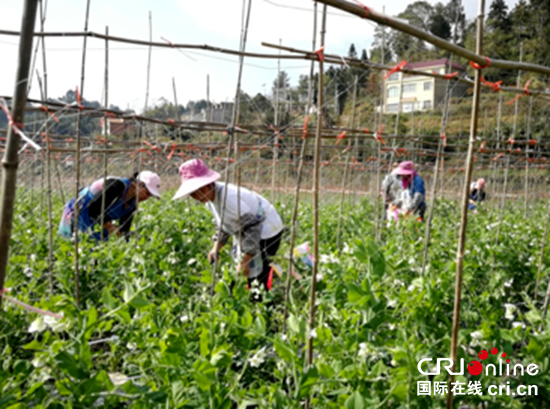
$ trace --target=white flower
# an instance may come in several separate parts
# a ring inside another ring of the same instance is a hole
[[[226,323],[222,322],[220,325],[221,330],[225,329]]]
[[[359,344],[359,348],[358,357],[361,359],[365,359],[368,355],[370,351],[368,346],[367,343],[363,342]]]
[[[187,265],[190,265],[188,266],[195,264],[197,260],[193,258],[189,260],[188,259]]]
[[[476,346],[480,345],[480,340],[483,339],[483,334],[479,331],[474,331],[476,332],[472,332],[470,335],[472,339],[471,346]]]
[[[131,350],[131,351],[136,349],[137,348],[137,344],[134,342],[128,342],[126,345],[127,349]]]
[[[510,288],[511,286],[512,288],[513,278],[508,281],[505,281],[504,283],[504,287]]]
[[[32,361],[32,365],[36,368],[40,368],[46,365],[46,361],[43,357],[39,356],[37,357],[35,357]]]
[[[188,315],[184,315],[180,317],[180,321],[183,323],[187,322],[189,321],[189,317]]]
[[[514,318],[514,313],[516,309],[516,306],[512,304],[506,304],[504,305],[506,310],[505,314],[505,318],[509,320],[513,320]]]
[[[388,308],[395,308],[397,304],[397,301],[395,300],[389,300],[387,304]]]
[[[393,359],[392,359],[390,363],[393,367],[397,367],[398,366],[398,362]]]
[[[288,337],[287,334],[283,334],[281,338],[283,341],[287,341]]]
[[[396,324],[389,324],[389,328],[392,332],[394,330],[396,326],[394,325]]]
[[[416,287],[412,284],[407,288],[407,292],[412,292],[415,288]]]
[[[512,327],[513,329],[520,328],[525,329],[526,327],[524,323],[523,322],[519,322],[515,321],[517,322],[512,322]]]
[[[53,331],[57,332],[62,331],[66,329],[66,327],[62,320],[54,317],[49,316],[45,316],[44,319],[45,324],[49,326]]]
[[[482,332],[478,331],[477,331],[470,333],[471,338],[478,340],[482,339],[483,337],[483,336]]]
[[[33,277],[33,271],[31,267],[29,266],[25,266],[23,269],[23,273],[26,277],[30,278]]]
[[[45,330],[47,327],[42,316],[41,316],[32,322],[28,330],[29,333],[37,332],[41,332]]]
[[[167,238],[166,240],[165,238],[165,243],[168,244],[170,244],[173,240],[173,238]]]
[[[319,282],[323,280],[324,276],[322,273],[317,273],[316,276],[316,281]]]
[[[264,362],[265,358],[265,348],[267,347],[263,347],[255,353],[249,360],[249,363],[251,367],[258,367]]]
[[[178,260],[174,252],[173,252],[169,254],[166,260],[167,260],[168,263],[173,264],[177,264],[178,262]]]
[[[393,283],[395,285],[400,286],[404,286],[404,283],[400,280],[399,279],[395,279]]]
[[[37,257],[36,254],[31,254],[30,257],[31,261],[34,262],[35,262]]]
[[[280,372],[284,372],[283,371],[285,367],[285,362],[283,360],[279,360],[277,363],[277,368]]]
[[[315,328],[313,329],[309,332],[308,331],[307,337],[308,339],[317,338],[317,333]]]
[[[116,372],[114,373],[109,373],[108,375],[110,379],[114,386],[120,386],[126,383],[129,379],[127,376],[121,373]]]
[[[342,251],[347,254],[353,254],[353,248],[350,248],[348,244],[349,243],[344,243],[344,246]]]

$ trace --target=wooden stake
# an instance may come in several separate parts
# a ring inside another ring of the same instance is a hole
[[[101,240],[105,240],[105,233],[104,228],[105,222],[105,218],[106,198],[105,191],[107,184],[107,154],[105,151],[103,154],[103,184],[101,210],[101,223],[100,227],[101,231]],[[105,40],[105,57],[104,80],[104,104],[105,108],[108,108],[109,98],[109,86],[108,82],[109,64],[109,45],[108,40]],[[106,115],[103,117],[104,123],[103,137],[106,139],[108,135],[108,118]],[[108,25],[105,29],[106,33],[106,36],[108,36],[109,30]]]
[[[76,305],[80,308],[80,295],[79,262],[79,230],[78,226],[79,214],[80,170],[80,160],[81,138],[81,110],[79,110],[77,117],[76,143],[75,162],[75,200],[74,223],[74,235],[75,239],[74,248],[75,253],[74,257],[75,279],[75,297]],[[85,69],[87,37],[84,37],[83,44],[83,49],[81,70],[80,93],[80,97],[82,102],[84,91]],[[87,0],[85,23],[84,31],[87,31],[88,27],[90,0]]]
[[[318,270],[319,256],[319,187],[321,144],[321,138],[323,115],[322,116],[324,79],[323,62],[321,58],[318,63],[319,67],[318,105],[319,111],[317,118],[317,127],[315,143],[314,158],[313,189],[313,261],[311,281],[310,302],[307,342],[307,367],[310,368],[313,364],[313,346],[314,338],[311,333],[315,330],[315,317],[316,307],[315,303],[316,297],[316,278]],[[327,6],[324,4],[321,34],[321,48],[325,45],[326,22]],[[311,396],[308,396],[306,403],[306,409],[309,409],[311,401]]]
[[[451,345],[451,358],[453,362],[453,372],[455,372],[456,363],[458,362],[458,332],[460,324],[460,314],[462,282],[464,254],[466,239],[466,229],[468,220],[469,202],[470,191],[469,190],[473,165],[473,154],[475,145],[478,122],[479,107],[480,95],[481,91],[480,87],[481,70],[475,70],[475,80],[469,143],[467,156],[465,177],[462,198],[461,221],[459,232],[458,248],[457,253],[457,269],[455,287],[455,297],[453,313],[453,323]],[[476,53],[481,54],[483,41],[483,24],[485,5],[485,0],[480,0],[477,21],[476,46]],[[453,409],[453,393],[447,394],[447,409]],[[454,381],[454,376],[451,375],[449,384]]]
[[[293,261],[293,252],[295,241],[298,216],[300,189],[302,178],[305,151],[307,146],[307,138],[305,134],[303,137],[301,146],[296,179],[295,198],[291,224],[290,245],[288,257],[288,263],[287,276],[285,288],[285,296],[282,329],[283,334],[286,334],[286,323],[288,312]],[[310,65],[310,70],[308,86],[308,100],[306,110],[306,116],[309,115],[312,106],[313,96],[314,62],[312,61]],[[317,2],[314,2],[313,7],[313,29],[312,50],[316,49],[317,14]],[[318,111],[318,116],[321,115],[319,109]]]
[[[9,126],[4,156],[2,162],[2,193],[0,211],[0,290],[3,290],[9,256],[9,250],[13,220],[14,206],[16,191],[17,168],[19,163],[18,153],[20,138],[19,134],[15,131],[13,126]],[[25,0],[22,18],[21,33],[19,44],[18,61],[15,84],[10,116],[16,126],[23,128],[29,73],[30,67],[37,6],[37,0]],[[2,297],[0,297],[0,314],[1,312]]]

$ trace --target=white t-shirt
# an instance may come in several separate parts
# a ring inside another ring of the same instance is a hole
[[[265,217],[262,223],[261,235],[261,239],[267,239],[273,237],[283,230],[283,223],[279,215],[273,205],[260,195],[240,186],[240,214],[251,214],[259,218]],[[239,214],[237,190],[237,186],[231,184],[227,184],[227,194],[225,210],[223,231],[232,235],[237,235],[240,228],[239,221]],[[223,201],[225,183],[215,182],[216,194],[213,202],[207,202],[206,205],[213,216],[217,225],[220,226],[221,216],[221,209]]]

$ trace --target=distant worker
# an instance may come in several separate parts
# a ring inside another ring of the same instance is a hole
[[[275,207],[260,195],[245,188],[241,187],[239,200],[237,186],[227,183],[217,182],[221,175],[210,169],[199,159],[192,159],[182,164],[179,169],[182,183],[172,200],[180,199],[189,195],[198,202],[204,203],[213,216],[215,223],[219,229],[223,217],[223,225],[220,231],[220,236],[214,235],[214,246],[207,257],[212,264],[219,259],[220,250],[227,243],[229,236],[233,236],[235,251],[234,257],[239,261],[238,270],[247,278],[249,289],[256,284],[262,285],[267,292],[272,288],[273,270],[270,266],[271,258],[275,256],[279,248],[283,231],[283,223]],[[252,298],[255,302],[261,300],[259,288],[253,288]],[[226,194],[225,210],[222,206]],[[239,235],[242,240],[239,244]]]
[[[477,212],[476,208],[478,204],[486,200],[486,192],[484,191],[484,187],[486,183],[485,179],[481,178],[474,182],[470,186],[469,209],[474,211],[474,213]]]
[[[137,173],[131,178],[107,177],[105,187],[103,178],[97,180],[80,191],[78,201],[79,208],[78,217],[78,230],[88,234],[95,240],[107,239],[112,235],[129,237],[130,229],[134,215],[137,209],[137,204],[147,200],[153,196],[159,198],[160,178],[155,172],[143,171],[141,173]],[[59,228],[59,234],[67,238],[72,238],[75,227],[75,199],[73,198],[65,205]],[[103,220],[103,229],[96,230]],[[117,226],[112,223],[118,221]]]
[[[410,161],[400,162],[400,164],[394,172],[400,179],[402,190],[400,197],[396,198],[389,206],[390,213],[393,213],[397,211],[401,213],[406,217],[412,214],[418,216],[418,221],[423,221],[426,208],[425,197],[425,189],[423,179],[418,175],[413,163]]]
[[[400,197],[402,189],[402,185],[401,180],[395,172],[399,165],[398,162],[394,162],[392,166],[392,171],[384,177],[382,184],[382,189],[381,191],[384,202],[384,219],[388,219],[388,210],[390,203],[396,200]]]

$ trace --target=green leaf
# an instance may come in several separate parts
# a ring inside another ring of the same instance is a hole
[[[210,352],[209,345],[210,339],[209,341],[210,331],[205,328],[203,328],[200,338],[200,352],[202,356],[206,357],[209,353]]]
[[[102,298],[103,303],[108,310],[113,310],[115,307],[115,300],[110,292],[111,291],[107,288],[103,289]]]
[[[345,409],[364,409],[365,405],[365,403],[364,399],[360,393],[356,391],[346,400],[345,405]]]
[[[211,387],[212,383],[208,377],[199,372],[195,371],[193,374],[196,381],[200,389],[204,391],[208,391]]]
[[[392,393],[392,395],[396,396],[399,400],[404,401],[406,401],[407,397],[407,388],[406,384],[400,384],[396,386]]]
[[[295,358],[295,354],[293,350],[285,344],[282,340],[278,339],[275,339],[273,344],[276,351],[280,357],[284,360],[289,363],[293,363]]]
[[[368,300],[368,295],[363,291],[361,287],[353,283],[348,283],[347,285],[348,293],[347,291],[348,301],[354,304],[358,304],[362,305],[366,303]]]
[[[319,378],[319,374],[317,368],[311,365],[305,373],[301,378],[300,386],[298,392],[298,396],[301,398],[308,396],[312,388]]]
[[[124,282],[124,285],[125,289],[123,293],[123,300],[127,303],[131,300],[135,293],[135,291],[130,283],[126,282]]]
[[[139,309],[149,305],[149,303],[145,298],[140,295],[137,295],[131,300],[130,305],[135,308]]]
[[[254,321],[254,328],[256,332],[262,335],[264,335],[266,330],[266,326],[264,318],[260,315],[258,315]]]
[[[36,350],[41,351],[39,350],[44,350],[45,348],[41,343],[35,340],[32,341],[24,346],[23,345],[23,349],[32,350]]]
[[[54,357],[54,361],[57,367],[62,371],[72,377],[81,380],[89,378],[89,373],[87,369],[81,365],[79,363],[74,357],[65,351],[62,351]]]
[[[247,328],[251,327],[251,326],[253,322],[253,318],[249,311],[247,310],[246,310],[243,315],[241,319],[241,323],[243,327]]]

